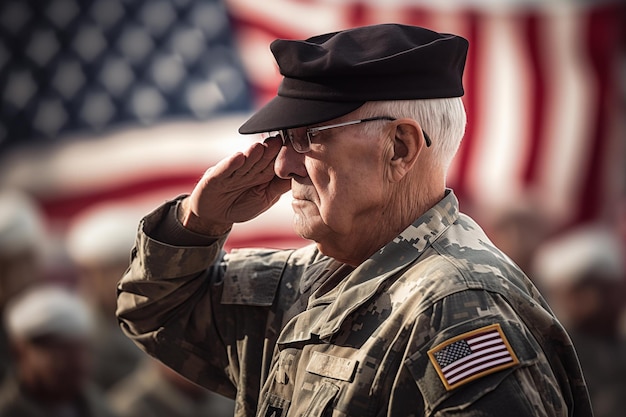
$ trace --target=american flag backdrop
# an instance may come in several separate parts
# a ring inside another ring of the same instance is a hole
[[[0,6],[0,186],[24,189],[41,204],[50,226],[53,239],[60,239],[77,217],[97,208],[115,205],[134,213],[145,213],[167,199],[190,190],[205,170],[220,159],[258,139],[238,136],[237,128],[253,108],[253,95],[235,41],[226,5],[218,0],[31,0],[3,0]],[[285,235],[270,232],[289,207],[285,199],[276,210],[246,227],[242,237],[235,233],[233,243],[246,244],[253,235],[256,244],[292,245],[302,243],[285,224]]]
[[[111,200],[126,202],[145,209],[189,189],[205,169],[218,159],[258,138],[242,138],[235,131],[251,110],[273,97],[280,79],[268,45],[275,38],[300,38],[360,25],[387,22],[414,24],[465,36],[471,44],[464,78],[468,129],[447,181],[463,201],[489,206],[533,198],[560,228],[606,215],[620,198],[624,198],[624,67],[624,6],[618,1],[360,0],[134,0],[55,0],[41,1],[4,0],[0,7],[0,185],[22,187],[38,198],[51,220],[60,226],[92,205]],[[281,203],[248,229],[258,243],[301,244],[290,232],[288,203]],[[250,243],[245,234],[232,245]]]
[[[79,132],[86,137],[115,125],[128,124],[151,124],[163,118],[195,118],[200,119],[250,107],[250,97],[238,54],[234,45],[225,7],[220,1],[112,0],[3,0],[0,4],[0,81],[2,104],[0,127],[0,145],[4,148],[26,141],[45,141],[61,139],[67,135]]]

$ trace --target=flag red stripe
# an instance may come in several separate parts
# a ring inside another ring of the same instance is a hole
[[[529,77],[530,83],[532,107],[529,112],[530,118],[527,122],[529,129],[529,135],[526,139],[528,152],[525,167],[522,172],[522,180],[526,186],[535,183],[539,172],[538,167],[540,160],[539,156],[541,149],[540,143],[544,141],[542,134],[546,121],[546,107],[551,91],[547,86],[547,72],[545,67],[547,63],[542,56],[542,47],[545,43],[542,37],[541,26],[546,24],[544,17],[538,13],[532,12],[520,18],[524,28],[530,72]]]
[[[626,8],[620,4],[610,4],[603,7],[597,7],[589,11],[587,27],[585,31],[587,38],[586,46],[588,54],[588,62],[593,73],[593,77],[596,85],[596,103],[588,108],[595,110],[595,117],[593,121],[593,129],[589,139],[592,144],[585,169],[586,171],[581,188],[578,216],[574,222],[581,223],[602,215],[601,208],[606,207],[608,191],[605,187],[607,183],[604,166],[607,156],[607,151],[611,137],[610,133],[614,110],[620,104],[614,88],[617,83],[618,76],[615,63],[618,59],[619,44],[623,42],[623,35],[621,27],[623,14]],[[612,171],[612,175],[621,174]]]
[[[468,52],[463,79],[465,93],[463,100],[465,106],[468,121],[464,137],[454,161],[457,167],[456,171],[458,174],[448,185],[455,189],[455,193],[461,201],[469,198],[471,187],[468,183],[469,175],[463,175],[469,172],[470,168],[470,161],[474,158],[474,154],[476,150],[475,143],[478,115],[478,104],[480,96],[480,92],[477,74],[480,72],[478,56],[480,56],[480,44],[474,41],[478,38],[478,33],[482,18],[477,12],[468,12],[463,15],[467,23],[468,30],[464,34],[470,45]]]
[[[493,360],[495,358],[501,358],[502,356],[506,356],[510,357],[505,347],[501,347],[498,349],[493,349],[488,352],[486,352],[475,357],[469,362],[463,365],[457,366],[443,373],[448,379],[450,379],[462,372],[465,373],[469,369],[473,368],[485,362]]]
[[[448,384],[453,384],[463,379],[470,377],[486,370],[491,369],[506,363],[513,362],[510,356],[504,358],[500,359],[495,359],[485,364],[479,365],[467,372],[448,379]]]
[[[97,188],[92,191],[83,191],[79,193],[60,197],[58,195],[52,196],[41,196],[40,201],[44,213],[53,221],[71,218],[83,210],[93,205],[107,201],[131,199],[163,189],[181,189],[180,194],[190,192],[199,178],[198,172],[190,173],[181,172],[176,174],[169,173],[164,176],[155,175],[147,178],[136,179],[131,181],[117,183],[108,188]],[[172,194],[171,199],[177,196]]]
[[[450,376],[454,375],[472,366],[477,363],[479,363],[495,355],[501,355],[503,352],[508,355],[508,351],[507,351],[505,346],[501,344],[501,345],[492,347],[485,349],[481,350],[470,355],[449,365],[443,370],[445,375]]]

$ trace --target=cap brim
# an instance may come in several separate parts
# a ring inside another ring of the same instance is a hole
[[[248,134],[269,132],[311,125],[327,121],[342,116],[355,110],[366,103],[362,101],[356,102],[345,102],[310,100],[280,96],[276,96],[247,120],[238,130],[240,134]]]

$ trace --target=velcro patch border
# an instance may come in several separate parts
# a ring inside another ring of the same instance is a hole
[[[490,374],[518,365],[519,360],[506,337],[500,325],[496,323],[458,335],[439,344],[427,352],[431,362],[448,392],[470,382]],[[448,363],[449,357],[443,358],[450,350],[455,350],[455,354],[461,357]],[[467,354],[458,352],[467,349]],[[474,351],[470,350],[473,344]]]

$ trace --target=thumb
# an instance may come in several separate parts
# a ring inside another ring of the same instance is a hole
[[[281,195],[285,193],[291,189],[291,180],[287,179],[283,179],[277,176],[275,176],[270,182],[267,188],[267,194],[269,199],[274,202],[278,200]]]

